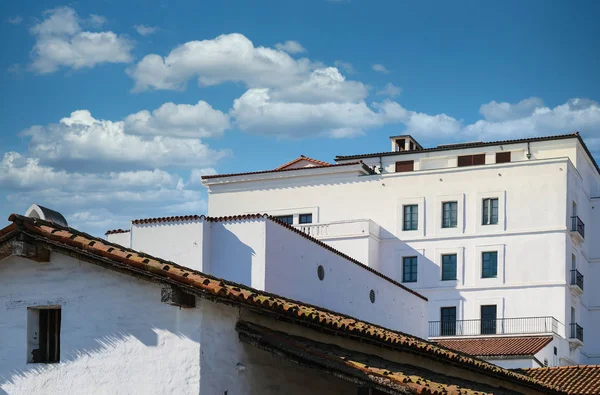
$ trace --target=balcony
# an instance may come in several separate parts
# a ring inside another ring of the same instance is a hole
[[[429,338],[457,336],[471,336],[510,335],[533,334],[555,334],[560,335],[561,325],[564,334],[564,326],[557,320],[553,317],[548,316],[546,317],[536,317],[508,318],[489,320],[474,319],[470,320],[442,321],[429,321]]]
[[[575,347],[575,348],[583,345],[583,328],[579,325],[576,323],[571,323],[570,326],[570,332],[569,341],[571,345],[571,347]]]
[[[584,276],[577,270],[570,270],[571,274],[570,285],[571,289],[579,293],[583,293]]]
[[[367,219],[359,219],[357,220],[350,220],[325,223],[320,223],[302,224],[294,225],[295,228],[306,234],[319,239],[336,238],[353,238],[369,236],[379,237],[380,228],[379,225],[372,221]]]
[[[572,218],[571,216],[571,228],[570,230],[572,235],[579,238],[583,241],[585,237],[585,225],[581,219],[577,216],[573,216]]]

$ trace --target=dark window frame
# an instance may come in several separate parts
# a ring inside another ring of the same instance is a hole
[[[279,216],[275,216],[275,220],[276,219],[284,223],[289,225],[293,225],[293,215],[283,215]]]
[[[395,172],[410,172],[414,171],[414,160],[408,160],[406,161],[399,161],[395,162]]]
[[[482,263],[481,267],[482,269],[481,278],[497,278],[498,274],[498,251],[486,251],[482,253]]]
[[[440,307],[440,336],[455,336],[456,334],[457,312],[457,308],[454,306],[450,306],[446,307]]]
[[[486,154],[484,153],[482,154],[462,155],[457,157],[457,167],[465,167],[472,166],[485,165],[486,163]]]
[[[512,158],[511,157],[511,151],[507,151],[503,152],[497,152],[496,155],[496,163],[510,163]]]
[[[62,308],[33,308],[37,314],[38,320],[38,325],[37,329],[38,337],[38,348],[31,351],[32,354],[31,363],[60,363],[60,340],[62,312]]]
[[[444,281],[452,281],[457,280],[457,254],[443,254],[441,261],[441,269],[442,273],[441,280]],[[453,262],[451,261],[453,257]],[[450,260],[450,262],[447,261]]]
[[[497,334],[497,305],[480,305],[480,313],[481,323],[480,330],[482,335],[487,334]]]
[[[409,205],[403,205],[403,231],[413,231],[418,230],[418,204],[413,204]]]
[[[458,228],[458,201],[449,201],[442,203],[442,228]]]
[[[311,224],[312,222],[312,213],[307,213],[303,214],[299,214],[299,224]],[[305,219],[309,218],[308,219],[308,220]]]
[[[499,222],[499,198],[484,198],[482,201],[482,225],[497,225]]]
[[[411,256],[409,257],[403,257],[402,266],[403,274],[402,278],[404,283],[414,283],[418,281],[418,256]]]

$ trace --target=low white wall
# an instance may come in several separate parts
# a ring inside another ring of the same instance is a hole
[[[112,243],[118,244],[124,247],[129,248],[130,248],[131,242],[130,244],[130,239],[131,233],[129,232],[119,232],[121,233],[116,233],[108,234],[106,237],[107,240]]]
[[[328,250],[272,221],[267,221],[266,226],[267,249],[266,256],[266,290],[320,306],[393,329],[409,333],[423,338],[427,337],[426,301],[356,264]],[[322,281],[318,278],[317,271],[320,264],[324,269],[325,275]],[[375,303],[370,302],[370,290],[375,291]]]

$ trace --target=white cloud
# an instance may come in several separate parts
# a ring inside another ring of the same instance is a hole
[[[234,33],[220,36],[212,40],[192,41],[186,43],[175,48],[164,58],[155,54],[147,55],[133,67],[128,70],[129,75],[135,80],[135,91],[150,89],[183,89],[190,78],[197,77],[200,85],[214,85],[225,82],[241,82],[250,87],[270,87],[285,86],[301,82],[316,66],[306,59],[295,60],[286,52],[271,48],[257,47],[243,35]]]
[[[239,98],[235,100],[231,114],[235,117],[237,124],[241,129],[254,133],[282,137],[302,138],[320,136],[339,138],[355,136],[363,133],[364,129],[383,125],[385,123],[393,120],[396,114],[388,114],[386,106],[369,107],[364,101],[352,102],[334,102],[314,103],[284,102],[273,100],[270,89],[250,89]]]
[[[229,116],[218,110],[213,109],[209,104],[203,101],[199,101],[196,105],[166,103],[157,109],[151,112],[144,110],[126,117],[124,121],[125,132],[133,134],[146,135],[159,135],[175,137],[201,138],[219,136],[223,134],[230,126]]]
[[[143,36],[147,36],[155,33],[158,31],[158,27],[154,26],[155,27],[143,25],[134,25],[134,29],[138,32],[137,33]]]
[[[402,91],[403,90],[399,87],[398,87],[391,83],[389,83],[382,89],[376,92],[377,95],[382,95],[392,97],[396,97],[400,95]]]
[[[531,98],[525,99],[516,104],[512,104],[507,102],[503,102],[499,103],[495,101],[485,104],[480,107],[480,112],[487,121],[503,121],[528,117],[533,113],[536,108],[543,107],[543,100],[539,98],[533,97]]]
[[[339,69],[343,71],[347,74],[352,74],[356,73],[356,71],[352,64],[348,62],[346,62],[339,60],[335,60],[334,65]]]
[[[373,64],[372,67],[373,70],[380,73],[389,74],[390,72],[384,65],[380,64]]]
[[[279,43],[275,44],[275,46],[278,50],[293,54],[306,52],[306,50],[299,42],[291,40],[288,40],[283,43]]]
[[[32,51],[32,69],[36,72],[42,74],[54,72],[61,67],[76,69],[95,66],[102,63],[127,63],[132,61],[131,51],[133,46],[131,41],[110,31],[98,32],[82,31],[80,18],[74,10],[68,7],[62,7],[44,12],[45,19],[31,28],[31,32],[37,39]],[[104,23],[104,18],[93,14],[89,23],[98,25]]]
[[[6,20],[9,24],[18,25],[22,23],[23,19],[22,17],[17,15],[17,16],[12,17],[8,17]]]
[[[30,137],[29,151],[32,156],[40,159],[41,163],[46,163],[67,168],[86,166],[96,166],[100,163],[106,168],[150,168],[170,166],[184,168],[191,168],[207,166],[228,155],[228,151],[214,151],[198,139],[170,137],[167,128],[161,136],[151,136],[147,137],[126,133],[124,121],[96,120],[87,109],[73,112],[69,117],[61,119],[59,123],[42,126],[34,126],[22,132],[24,136]],[[170,120],[159,117],[159,121],[167,125]],[[154,126],[157,119],[150,119],[149,123]]]
[[[104,17],[99,15],[91,14],[89,19],[89,23],[94,27],[98,28],[107,23],[107,19]]]

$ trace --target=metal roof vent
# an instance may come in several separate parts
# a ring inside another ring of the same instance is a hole
[[[61,226],[68,227],[68,223],[62,214],[58,212],[48,208],[39,205],[33,204],[28,209],[25,214],[26,217],[36,218],[52,222]]]

